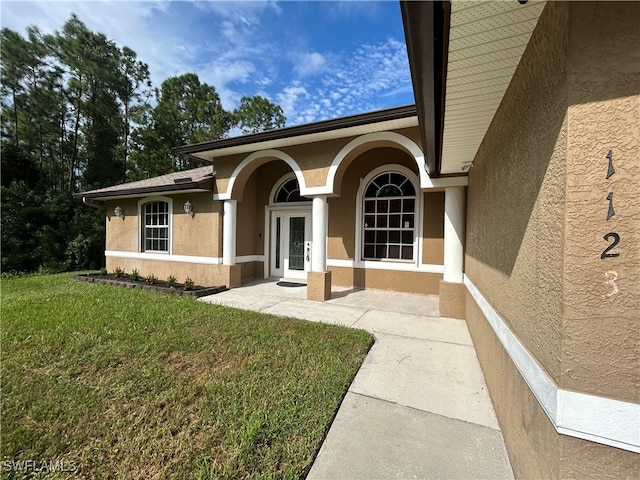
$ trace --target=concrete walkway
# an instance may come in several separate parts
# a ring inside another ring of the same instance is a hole
[[[366,330],[374,334],[376,341],[350,387],[307,478],[311,480],[326,479],[446,479],[513,478],[503,441],[465,321],[438,317],[438,297],[371,290],[334,289],[332,299],[323,303],[306,301],[306,287],[284,287],[272,282],[257,282],[253,284],[200,299],[207,302],[279,315],[343,325]]]

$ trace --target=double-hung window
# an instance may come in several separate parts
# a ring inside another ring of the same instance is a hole
[[[142,236],[143,234],[142,244],[145,252],[169,252],[169,203],[165,201],[151,201],[143,205],[143,223]]]
[[[416,193],[414,185],[405,175],[397,172],[386,172],[376,176],[365,188],[363,203],[363,260],[394,260],[403,261],[414,260],[416,218]]]

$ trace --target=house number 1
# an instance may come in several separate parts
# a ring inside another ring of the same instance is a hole
[[[608,165],[608,169],[606,179],[609,179],[615,172],[615,170],[613,166],[613,154],[612,150],[609,150],[606,156],[606,157],[609,161]]]

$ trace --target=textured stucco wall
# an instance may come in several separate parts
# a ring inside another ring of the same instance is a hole
[[[221,224],[221,219],[219,202],[213,200],[210,192],[173,195],[165,195],[165,197],[173,199],[173,207],[171,239],[172,251],[173,255],[185,255],[215,257],[221,256],[221,244],[218,240]],[[137,252],[139,247],[138,237],[139,233],[138,203],[141,198],[114,200],[107,202],[106,250]],[[188,200],[191,204],[195,213],[193,217],[187,215],[184,211],[183,205]],[[123,210],[125,216],[124,220],[113,216],[113,210],[118,204]]]
[[[216,258],[221,256],[221,244],[218,240],[221,232],[221,216],[219,212],[219,202],[213,200],[211,192],[173,195],[165,196],[173,199],[173,208],[171,236],[172,255],[199,256]],[[111,273],[117,266],[129,273],[135,268],[144,276],[152,274],[163,280],[170,275],[175,275],[180,283],[188,276],[200,285],[226,285],[226,279],[215,265],[201,265],[193,263],[167,262],[142,258],[138,259],[115,257],[106,257],[106,268]],[[107,202],[106,250],[138,253],[139,244],[138,239],[139,235],[138,198],[116,200]],[[122,220],[112,215],[115,205],[120,205],[126,217]],[[188,199],[195,213],[193,217],[185,214],[183,206]]]
[[[106,250],[136,252],[138,249],[138,226],[137,203],[138,199],[121,199],[114,201],[108,201],[106,211]],[[124,218],[120,219],[113,214],[113,211],[116,206],[120,206],[123,212]]]
[[[423,199],[425,207],[423,213],[423,243],[422,264],[444,265],[444,215],[445,193],[441,192],[425,192]]]
[[[582,3],[571,8],[567,78],[569,96],[568,119],[566,209],[564,272],[562,371],[561,385],[565,388],[636,402],[640,401],[640,282],[640,94],[640,6],[635,2],[609,3]],[[601,254],[610,243],[602,237],[611,231],[620,235],[620,242],[611,252],[620,256],[601,259]],[[607,180],[609,149],[613,155],[614,174]],[[609,194],[613,194],[614,216],[607,220]]]
[[[465,269],[468,276],[501,315],[550,376],[559,383],[561,360],[563,235],[564,227],[564,187],[566,176],[566,117],[567,97],[566,74],[569,11],[566,4],[549,2],[544,12],[470,170],[467,197],[467,227]]]
[[[205,265],[196,263],[176,262],[172,262],[156,260],[121,258],[117,257],[106,257],[106,267],[108,272],[112,272],[117,267],[122,268],[127,274],[131,273],[134,268],[138,269],[139,273],[144,277],[150,274],[154,275],[161,280],[166,280],[170,274],[175,276],[180,284],[188,277],[192,279],[197,284],[204,286],[210,286],[229,285],[228,272],[220,265]]]
[[[361,268],[331,267],[329,269],[332,275],[332,284],[338,286],[363,288],[422,294],[435,295],[439,295],[440,282],[442,278],[442,274],[437,274],[420,272],[365,269]]]
[[[638,235],[640,223],[639,155],[640,61],[640,8],[636,2],[569,3],[549,1],[470,171],[468,191],[466,273],[531,354],[560,388],[638,403],[639,297]],[[639,472],[638,454],[558,434],[490,328],[473,299],[467,295],[467,319],[517,478],[638,478]],[[608,244],[602,237],[610,231],[620,234],[620,243],[613,251],[620,256],[603,260],[599,257]],[[607,151],[613,152],[616,173],[607,181]],[[607,221],[608,193],[613,192],[616,216]]]
[[[210,192],[193,194],[173,195],[173,227],[172,237],[173,245],[172,254],[177,255],[190,255],[212,257],[221,256],[221,244],[217,232],[220,232],[221,217],[220,213],[221,209],[220,202],[213,200]],[[194,213],[193,217],[184,213],[184,204],[187,200],[191,203]]]
[[[560,438],[541,406],[521,376],[471,296],[467,293],[466,314],[467,323],[503,435],[515,477],[520,480],[557,479],[560,460]]]
[[[507,447],[515,476],[518,480],[561,479],[637,479],[640,475],[640,464],[638,454],[588,441],[557,434],[547,416],[528,386],[522,378],[473,299],[467,295],[466,318],[486,380]]]
[[[237,219],[236,230],[237,234],[236,247],[236,255],[239,256],[253,255],[257,254],[258,233],[257,228],[257,216],[264,217],[264,206],[261,214],[258,212],[256,204],[256,176],[254,172],[250,177],[246,183],[241,201],[237,202]]]

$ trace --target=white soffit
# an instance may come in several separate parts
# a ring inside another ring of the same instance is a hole
[[[452,0],[446,90],[445,113],[441,167],[441,174],[461,174],[474,158],[515,71],[546,2],[530,0],[522,6],[517,0],[488,1],[466,0]]]

